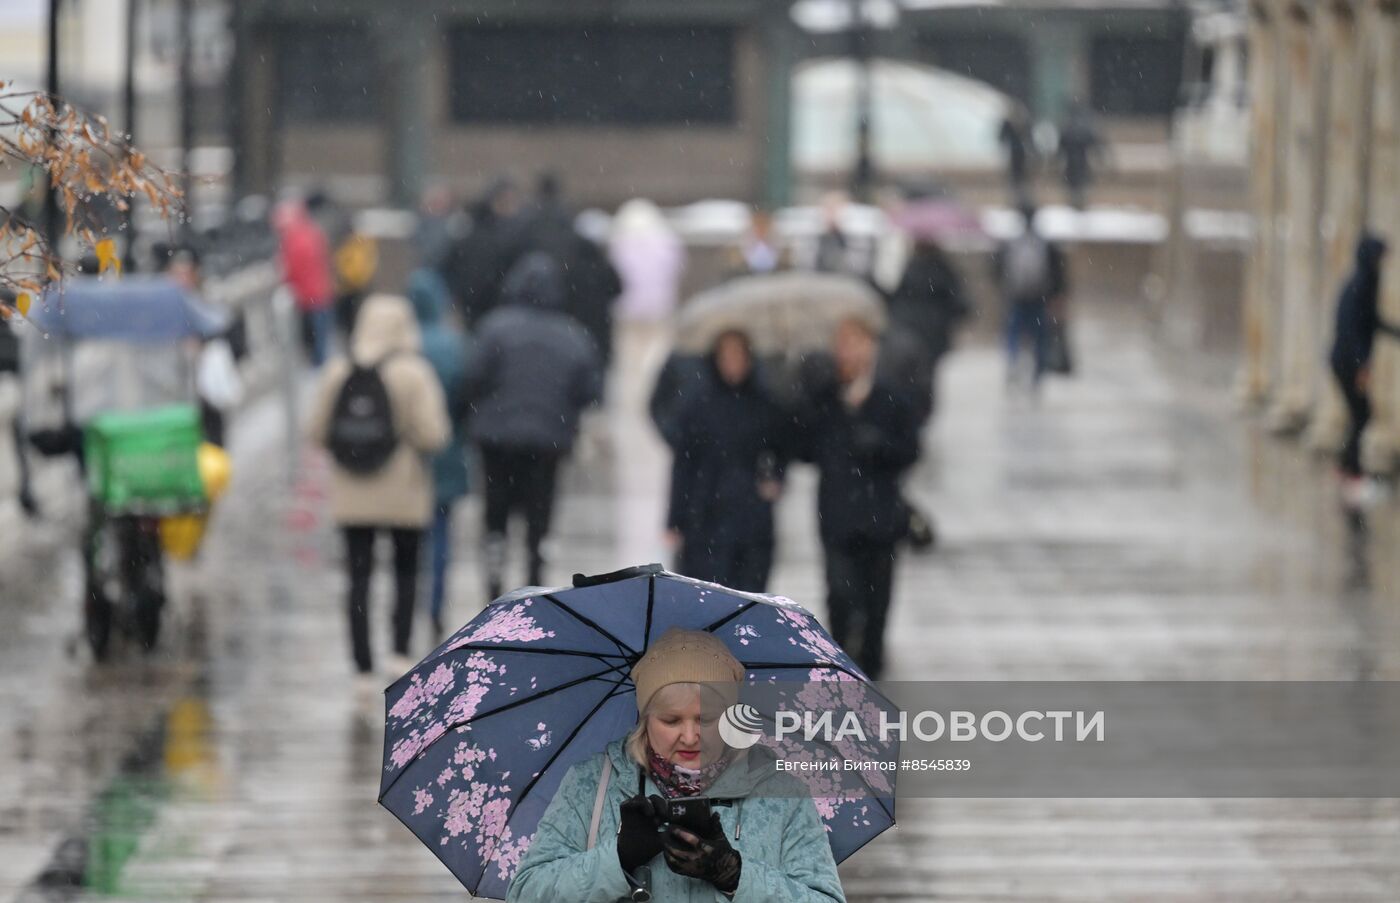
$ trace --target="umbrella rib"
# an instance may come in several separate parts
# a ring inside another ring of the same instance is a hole
[[[548,600],[560,609],[582,623],[596,631],[618,646],[619,650],[624,650],[634,657],[640,655],[635,649],[621,641],[611,633],[587,617],[582,615],[563,603],[552,593],[546,593],[541,597]]]
[[[725,624],[743,614],[753,607],[761,603],[755,600],[750,600],[738,609],[722,618],[705,627],[701,628],[703,631],[713,633]]]
[[[655,595],[655,576],[652,576],[649,580],[647,605],[645,627],[643,639],[643,652],[649,647],[650,633],[652,624]]]
[[[612,666],[604,670],[580,677],[563,684],[549,688],[532,696],[523,697],[492,710],[450,725],[444,729],[443,736],[467,724],[473,724],[489,716],[517,707],[526,703],[535,702],[545,697],[588,681],[619,671],[621,666]],[[382,800],[398,781],[428,750],[432,745],[436,745],[436,741],[418,752],[413,761],[403,766],[380,794],[379,799]],[[622,681],[620,679],[613,687],[620,685]]]
[[[868,679],[839,664],[815,662],[802,663],[760,662],[741,662],[746,669],[758,670],[785,669],[805,669],[822,668],[839,671],[855,678],[859,681],[868,682]]]
[[[468,720],[452,726],[451,730],[468,723],[475,724],[492,715],[515,708],[526,703],[532,703],[560,691],[571,688],[582,683],[612,674],[620,672],[622,666],[614,665],[602,671],[580,677],[561,685],[549,688],[532,696],[524,697],[483,713],[474,716]],[[615,686],[622,684],[620,679]]]
[[[616,697],[618,689],[622,686],[622,679],[615,683],[613,687],[578,724],[564,741],[558,745],[555,751],[544,765],[531,779],[525,786],[517,798],[517,802],[523,801],[536,784],[594,715],[610,700]],[[489,864],[489,857],[483,856],[483,862],[477,880],[478,886]]]

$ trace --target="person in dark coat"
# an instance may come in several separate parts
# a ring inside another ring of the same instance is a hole
[[[470,413],[469,437],[480,447],[485,483],[484,558],[490,597],[499,597],[503,584],[507,524],[512,510],[521,510],[526,520],[530,584],[542,585],[544,563],[541,547],[551,523],[558,463],[570,452],[577,436],[581,411],[601,398],[602,374],[596,347],[580,324],[564,312],[565,284],[560,265],[546,253],[538,252],[524,256],[507,276],[502,288],[500,305],[482,320],[476,334],[476,352],[468,364],[465,381]]]
[[[960,277],[945,252],[933,242],[923,241],[916,244],[901,280],[889,298],[889,314],[893,323],[919,338],[927,352],[929,365],[935,375],[941,359],[951,347],[955,330],[971,311]]]
[[[1400,330],[1382,321],[1379,314],[1378,301],[1382,260],[1387,250],[1386,242],[1374,234],[1364,234],[1357,244],[1355,269],[1340,293],[1337,306],[1334,337],[1330,357],[1331,368],[1346,402],[1350,416],[1348,433],[1339,458],[1339,468],[1346,479],[1353,481],[1362,479],[1361,452],[1361,436],[1371,416],[1371,406],[1369,394],[1370,362],[1375,335],[1379,331],[1400,336]]]
[[[515,187],[511,182],[502,180],[495,184],[470,206],[468,231],[454,242],[440,269],[448,284],[463,325],[470,331],[496,305],[504,278],[521,253],[520,223],[517,217],[519,204]]]
[[[1006,336],[1009,386],[1015,384],[1020,348],[1024,339],[1029,339],[1032,346],[1033,362],[1031,381],[1032,392],[1037,389],[1049,363],[1051,318],[1063,316],[1065,296],[1068,290],[1067,272],[1063,251],[1039,233],[1035,225],[1037,211],[1032,205],[1021,207],[1022,231],[1000,245],[993,257],[993,276],[1000,288],[1007,315]]]
[[[1087,108],[1080,104],[1074,104],[1060,132],[1058,150],[1063,166],[1063,176],[1072,206],[1078,210],[1086,209],[1087,191],[1093,179],[1095,163],[1101,160],[1104,152],[1104,146]]]
[[[1028,186],[1033,146],[1028,112],[1023,105],[1017,103],[1002,122],[997,139],[1005,147],[1006,153],[1008,185],[1015,203],[1021,204],[1028,195]]]
[[[884,667],[884,631],[891,598],[896,545],[908,532],[909,516],[899,485],[902,474],[917,461],[919,453],[919,416],[909,393],[888,383],[877,368],[878,338],[866,323],[851,318],[840,323],[833,341],[834,376],[807,386],[807,397],[796,417],[797,455],[816,464],[819,472],[818,515],[828,588],[828,614],[832,635],[855,659],[870,679],[878,679]]]
[[[746,591],[763,592],[773,563],[773,504],[781,493],[783,425],[781,412],[763,385],[754,361],[748,336],[738,331],[725,331],[716,340],[702,381],[682,405],[678,415],[667,528],[672,545],[678,549],[678,570],[689,576]]]
[[[566,278],[567,310],[588,332],[598,350],[602,368],[606,371],[611,364],[613,323],[612,308],[623,287],[620,277],[601,246],[582,234],[573,235],[572,246],[567,257],[561,261],[565,267]]]
[[[688,401],[703,391],[711,371],[710,365],[705,355],[673,351],[658,372],[648,404],[649,415],[660,436],[674,452],[681,442],[682,413]]]

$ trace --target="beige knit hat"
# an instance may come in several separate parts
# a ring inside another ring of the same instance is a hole
[[[724,682],[736,684],[734,697],[737,698],[737,685],[745,677],[745,669],[720,639],[709,632],[671,628],[655,641],[632,669],[639,715],[644,712],[653,695],[664,686],[674,683],[697,683]]]

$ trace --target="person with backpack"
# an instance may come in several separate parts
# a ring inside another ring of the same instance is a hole
[[[1052,335],[1052,319],[1060,316],[1066,286],[1065,267],[1062,252],[1038,232],[1034,225],[1036,209],[1027,204],[1020,210],[1023,222],[1020,233],[1001,245],[994,256],[994,277],[1001,291],[1007,313],[1006,336],[1008,359],[1007,386],[1013,386],[1017,383],[1019,351],[1024,341],[1029,340],[1033,353],[1030,387],[1033,392],[1039,388],[1040,380],[1049,367]]]
[[[369,676],[373,669],[368,623],[368,597],[374,563],[375,536],[387,531],[393,542],[396,591],[393,613],[393,654],[389,669],[395,677],[410,666],[409,655],[422,536],[432,517],[435,497],[430,457],[448,444],[450,429],[444,394],[430,363],[420,354],[420,333],[410,304],[400,296],[374,295],[366,299],[352,333],[349,354],[327,363],[311,413],[309,439],[328,450],[332,461],[331,501],[334,519],[344,532],[349,583],[347,611],[353,660],[358,674],[357,692],[369,694],[377,687]]]
[[[542,545],[551,523],[558,465],[576,442],[581,411],[601,399],[602,373],[598,352],[584,327],[563,311],[566,300],[565,277],[559,264],[545,252],[531,252],[514,266],[502,286],[500,305],[483,319],[476,334],[476,351],[468,365],[465,386],[471,413],[469,435],[480,448],[485,484],[483,555],[490,598],[498,598],[503,588],[508,520],[513,509],[522,511],[527,523],[528,582],[542,586],[544,562]]]

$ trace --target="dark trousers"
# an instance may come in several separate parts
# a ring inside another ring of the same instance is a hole
[[[374,540],[380,528],[353,526],[344,528],[347,554],[346,559],[349,577],[348,616],[352,653],[357,668],[362,674],[372,671],[372,656],[369,638],[368,607],[370,585],[374,567]],[[417,585],[422,530],[394,528],[387,530],[392,539],[394,555],[395,601],[392,615],[393,649],[398,654],[406,656],[409,652]]]
[[[1012,301],[1008,310],[1006,330],[1006,343],[1009,367],[1014,372],[1023,340],[1028,340],[1031,345],[1034,362],[1033,379],[1037,384],[1046,370],[1048,343],[1048,317],[1047,306],[1044,300]]]
[[[827,602],[832,635],[871,679],[879,679],[884,665],[884,633],[891,600],[895,549],[894,544],[854,542],[843,544],[824,544],[825,564],[828,591]]]
[[[773,558],[773,547],[771,543],[744,543],[726,540],[711,541],[698,537],[692,539],[687,536],[681,549],[678,565],[682,573],[688,576],[747,592],[764,592],[770,575]]]
[[[550,528],[556,491],[557,470],[560,458],[558,453],[496,446],[482,446],[481,454],[485,480],[485,530],[487,542],[503,543],[512,511],[520,511],[526,520],[529,563],[529,583],[539,585],[543,583],[543,560],[541,545]],[[500,594],[503,562],[487,560],[489,588],[493,597]]]
[[[1339,467],[1343,473],[1349,476],[1358,476],[1362,475],[1361,456],[1361,437],[1371,417],[1371,403],[1368,394],[1360,390],[1356,385],[1357,373],[1344,367],[1334,367],[1333,371],[1349,411],[1349,424],[1346,439],[1339,456]]]

